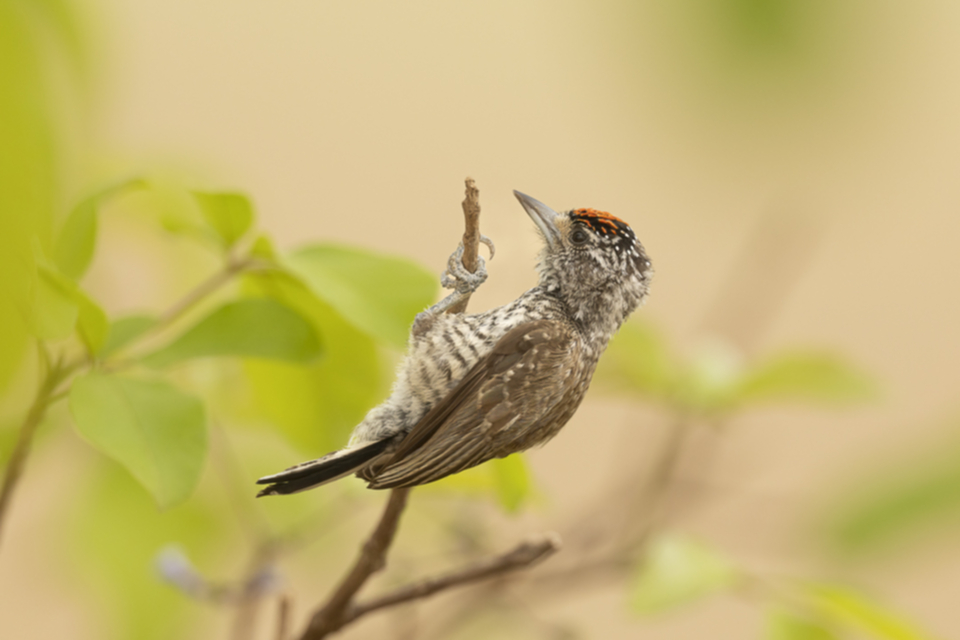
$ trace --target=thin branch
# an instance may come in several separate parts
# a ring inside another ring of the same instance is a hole
[[[480,238],[479,221],[480,212],[479,191],[473,179],[468,176],[465,180],[465,198],[462,204],[465,228],[462,240],[464,251],[461,261],[464,267],[472,273],[476,272],[478,265],[478,254]],[[446,313],[461,313],[465,311],[469,302],[469,294],[448,309]]]
[[[237,275],[255,266],[255,261],[250,258],[235,259],[230,257],[223,267],[204,280],[172,305],[158,317],[157,321],[128,345],[121,349],[121,353],[128,350],[131,346],[157,334],[166,329],[207,297],[228,283]],[[131,357],[114,362],[114,367],[121,368],[129,365]]]
[[[242,260],[229,260],[224,267],[210,276],[173,305],[158,318],[157,322],[147,333],[153,333],[163,329],[173,323],[205,298],[227,283],[235,276],[251,265],[251,260],[246,259]]]
[[[48,407],[68,395],[71,382],[70,378],[73,373],[90,366],[90,360],[85,357],[66,364],[60,363],[50,366],[46,351],[41,351],[48,368],[19,432],[18,438],[4,473],[0,494],[0,538],[14,492],[22,475],[36,430],[42,421]],[[154,326],[136,340],[152,335],[169,326],[206,297],[227,283],[238,274],[257,265],[251,258],[235,259],[231,258],[223,267],[188,293],[162,314]],[[126,365],[129,361],[117,362],[118,369]]]
[[[353,606],[345,616],[345,624],[373,611],[428,597],[441,591],[491,578],[531,566],[553,554],[560,549],[561,543],[559,536],[553,532],[532,540],[528,540],[506,554],[483,560],[472,565],[441,576],[426,579],[400,588],[390,593]]]
[[[392,489],[384,510],[375,529],[363,546],[360,554],[352,568],[322,607],[314,613],[307,628],[301,636],[301,640],[318,640],[341,628],[359,617],[362,613],[356,614],[352,604],[353,598],[371,576],[385,566],[387,553],[395,536],[401,514],[405,507],[410,488]],[[472,178],[465,179],[466,197],[462,205],[464,213],[465,227],[463,238],[464,253],[462,259],[464,267],[474,273],[478,266],[478,250],[481,237],[479,226],[480,207],[478,190]],[[446,313],[459,313],[465,310],[470,297],[466,297],[460,303],[449,308]]]
[[[237,605],[231,628],[230,640],[252,640],[256,627],[256,622],[263,604],[263,596],[268,593],[274,581],[272,574],[272,567],[279,550],[273,541],[265,540],[255,550],[249,564],[237,601]]]
[[[55,389],[62,379],[70,373],[70,368],[54,365],[46,374],[28,411],[21,426],[16,443],[4,472],[3,481],[0,487],[0,539],[14,492],[22,475],[35,433],[41,422],[49,405]]]
[[[286,640],[288,634],[289,622],[291,610],[291,601],[289,596],[284,595],[279,598],[277,616],[276,640]]]
[[[394,538],[402,512],[405,508],[410,488],[392,489],[385,509],[374,531],[363,546],[360,554],[351,570],[344,578],[322,608],[314,614],[300,640],[318,640],[341,628],[350,621],[346,617],[346,612],[353,598],[369,577],[384,567],[386,554]]]

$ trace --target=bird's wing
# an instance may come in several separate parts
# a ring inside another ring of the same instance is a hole
[[[370,481],[371,489],[411,486],[428,483],[503,454],[499,445],[506,441],[530,441],[521,448],[537,443],[536,437],[522,437],[539,421],[577,384],[573,364],[579,360],[580,342],[571,326],[555,320],[538,320],[519,325],[504,335],[489,353],[472,368],[454,389],[424,416],[401,442],[397,450],[380,465],[366,469],[361,475]],[[515,437],[501,437],[513,433]]]

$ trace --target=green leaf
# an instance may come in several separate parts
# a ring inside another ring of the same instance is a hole
[[[838,640],[838,636],[815,622],[799,616],[791,612],[778,608],[769,610],[767,617],[764,636],[765,640]]]
[[[269,236],[261,233],[250,246],[249,255],[252,257],[261,259],[271,263],[276,262],[278,254],[272,241]]]
[[[707,546],[686,537],[676,536],[666,536],[654,540],[650,546],[645,561],[638,574],[631,593],[631,603],[636,612],[648,614],[669,610],[731,587],[738,581],[739,573],[730,561]]]
[[[166,382],[143,380],[95,373],[76,378],[71,388],[69,404],[78,432],[94,447],[122,464],[154,497],[161,507],[168,507],[184,500],[191,494],[199,479],[207,449],[207,440],[203,405],[199,400],[183,393]]]
[[[829,520],[827,529],[832,543],[845,555],[890,548],[909,539],[950,532],[960,521],[960,446],[953,426],[946,438],[938,438],[927,449],[906,457],[902,452],[893,460],[881,462],[878,469],[858,487],[847,490],[847,495],[833,508],[835,513]]]
[[[531,487],[530,477],[525,459],[522,454],[517,453],[504,458],[493,459],[487,463],[495,480],[496,494],[502,507],[509,513],[515,513],[529,496]]]
[[[898,615],[893,613],[859,593],[847,587],[831,585],[807,585],[805,592],[820,614],[827,618],[882,640],[932,640],[933,637]]]
[[[597,381],[616,390],[633,393],[637,392],[656,399],[664,399],[669,397],[673,391],[677,381],[679,366],[675,356],[669,351],[666,341],[661,334],[651,323],[635,320],[623,325],[611,342],[599,364],[597,371]]]
[[[98,210],[103,201],[129,189],[143,187],[145,183],[141,179],[127,180],[107,188],[81,201],[73,210],[65,221],[56,241],[53,256],[59,272],[77,282],[85,273],[92,259],[95,249],[98,221]]]
[[[194,192],[193,195],[200,207],[205,220],[214,230],[227,248],[232,247],[250,228],[254,220],[253,208],[247,197],[241,194],[233,193],[212,193]]]
[[[875,381],[834,354],[820,353],[795,353],[777,356],[758,366],[748,373],[741,382],[735,395],[738,402],[745,403],[796,401],[826,403],[840,403],[862,401],[875,396],[877,391]]]
[[[107,338],[99,354],[104,356],[114,353],[150,329],[156,324],[157,320],[154,316],[144,315],[133,315],[116,320],[110,325]]]
[[[53,214],[62,191],[61,179],[70,173],[69,167],[64,166],[61,145],[63,125],[58,116],[65,114],[62,76],[52,77],[51,70],[60,70],[58,54],[47,45],[49,36],[28,3],[0,2],[0,390],[7,385],[21,366],[29,339],[27,334],[69,333],[70,329],[48,323],[34,312],[39,287],[31,251],[31,241],[37,237],[43,247],[52,247],[51,232]]]
[[[324,453],[344,446],[352,429],[389,389],[385,374],[390,368],[383,366],[374,340],[358,330],[327,304],[315,296],[299,281],[278,271],[247,274],[243,280],[245,290],[256,295],[267,295],[292,308],[309,320],[315,329],[324,339],[324,357],[306,365],[292,365],[281,361],[245,360],[243,366],[251,391],[245,395],[250,407],[234,406],[242,418],[253,416],[269,424],[270,429],[279,428],[289,441],[305,452]]]
[[[101,307],[82,291],[77,289],[75,295],[78,305],[77,331],[90,353],[97,354],[106,341],[110,328],[108,317]]]
[[[349,322],[366,333],[399,349],[405,348],[409,329],[416,314],[422,311],[433,301],[437,288],[436,277],[409,260],[336,245],[316,245],[299,250],[286,258],[285,265],[309,287],[315,295],[330,305]]]
[[[51,269],[40,264],[38,271],[32,309],[31,326],[33,334],[41,340],[54,340],[66,338],[72,333],[76,325],[79,313],[79,307],[75,288],[71,283]]]
[[[143,358],[144,364],[154,367],[163,367],[191,358],[215,356],[228,356],[275,359],[301,363],[309,362],[321,354],[320,340],[313,326],[296,311],[272,299],[260,298],[243,300],[224,305],[200,321],[167,346]]]

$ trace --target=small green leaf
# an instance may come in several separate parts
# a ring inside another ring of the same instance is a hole
[[[251,227],[254,217],[252,205],[246,196],[235,193],[210,193],[194,192],[193,195],[200,206],[204,218],[217,234],[227,248],[232,247]]]
[[[632,589],[631,604],[638,613],[648,614],[666,611],[728,588],[734,585],[738,579],[739,573],[730,561],[710,548],[689,538],[678,536],[664,536],[653,541]]]
[[[838,636],[815,622],[799,616],[793,613],[780,608],[774,608],[768,612],[764,636],[765,640],[838,640]]]
[[[157,321],[155,317],[147,315],[132,315],[114,321],[110,326],[107,338],[99,354],[104,356],[114,353],[153,327]]]
[[[516,453],[504,458],[493,459],[487,463],[494,476],[497,496],[502,507],[510,514],[516,512],[529,496],[531,485],[529,473],[523,454]]]
[[[199,480],[207,448],[207,441],[203,404],[197,399],[183,393],[167,383],[92,373],[77,378],[71,387],[69,404],[77,429],[83,438],[103,453],[121,463],[154,497],[161,507],[168,507],[184,500],[190,495]]]
[[[278,256],[277,252],[271,239],[266,234],[260,234],[251,245],[248,253],[252,257],[261,259],[271,263],[276,261]]]
[[[286,258],[285,265],[311,289],[316,296],[328,303],[348,321],[362,331],[399,349],[405,348],[409,329],[416,314],[422,311],[433,301],[437,288],[436,277],[412,262],[402,258],[390,257],[358,249],[332,245],[316,245],[299,250]]]
[[[80,336],[90,353],[97,354],[106,341],[110,328],[108,317],[101,307],[82,291],[78,289],[75,294],[79,310],[77,324],[77,329]]]
[[[735,395],[738,402],[745,403],[793,401],[829,403],[837,403],[863,401],[876,395],[876,385],[872,379],[834,354],[818,353],[796,353],[777,356],[756,367],[743,378]]]
[[[825,617],[882,640],[932,640],[933,637],[898,615],[887,610],[881,605],[869,599],[863,595],[847,587],[831,585],[807,585],[806,594],[820,613]]]
[[[98,223],[98,210],[103,201],[131,188],[138,188],[144,186],[143,180],[127,180],[107,188],[81,201],[68,216],[57,238],[53,256],[58,269],[67,277],[77,281],[84,275],[92,259],[95,248]]]
[[[310,362],[321,353],[320,340],[313,326],[296,311],[272,299],[260,298],[243,300],[224,305],[189,329],[169,345],[143,358],[144,364],[153,367],[162,367],[191,358],[215,356],[228,356],[285,360],[298,363]]]
[[[42,265],[38,265],[38,276],[35,287],[31,321],[31,326],[33,334],[42,340],[54,340],[66,338],[72,333],[76,325],[79,311],[75,288],[71,283],[51,269]]]

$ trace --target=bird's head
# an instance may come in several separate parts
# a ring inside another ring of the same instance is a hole
[[[630,226],[622,220],[610,214],[592,209],[575,209],[558,213],[538,200],[519,192],[513,192],[535,223],[545,242],[539,261],[540,286],[564,300],[576,320],[590,330],[612,333],[645,298],[653,272],[649,258]]]

